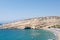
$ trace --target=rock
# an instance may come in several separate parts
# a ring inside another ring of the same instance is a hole
[[[60,16],[49,16],[45,17],[37,17],[29,19],[22,20],[10,23],[7,23],[0,26],[0,28],[4,29],[8,28],[12,28],[23,29],[27,26],[33,29],[38,29],[45,28],[49,28],[54,25],[58,25],[56,24],[60,25]]]

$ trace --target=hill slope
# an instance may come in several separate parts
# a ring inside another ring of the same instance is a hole
[[[56,25],[60,25],[60,16],[48,16],[46,17],[39,17],[28,19],[18,21],[10,23],[4,24],[0,26],[0,29],[12,28],[23,29],[27,27],[29,27],[35,29],[36,28],[37,29],[44,28],[48,28],[52,27]]]

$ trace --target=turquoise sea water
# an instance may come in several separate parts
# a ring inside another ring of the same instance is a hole
[[[53,33],[45,30],[35,30],[31,29],[21,30],[10,30],[6,29],[4,30],[0,30],[0,40],[46,40],[51,39],[55,39],[55,37]]]

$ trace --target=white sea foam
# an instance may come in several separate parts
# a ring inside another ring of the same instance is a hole
[[[50,40],[54,40],[52,39],[47,39]]]

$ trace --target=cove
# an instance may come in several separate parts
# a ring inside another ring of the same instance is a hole
[[[6,29],[2,29],[4,30],[0,30],[0,40],[44,40],[55,39],[55,35],[51,32],[46,30],[39,29],[41,30],[28,29],[24,30],[15,29],[17,30],[13,29],[15,30]]]

